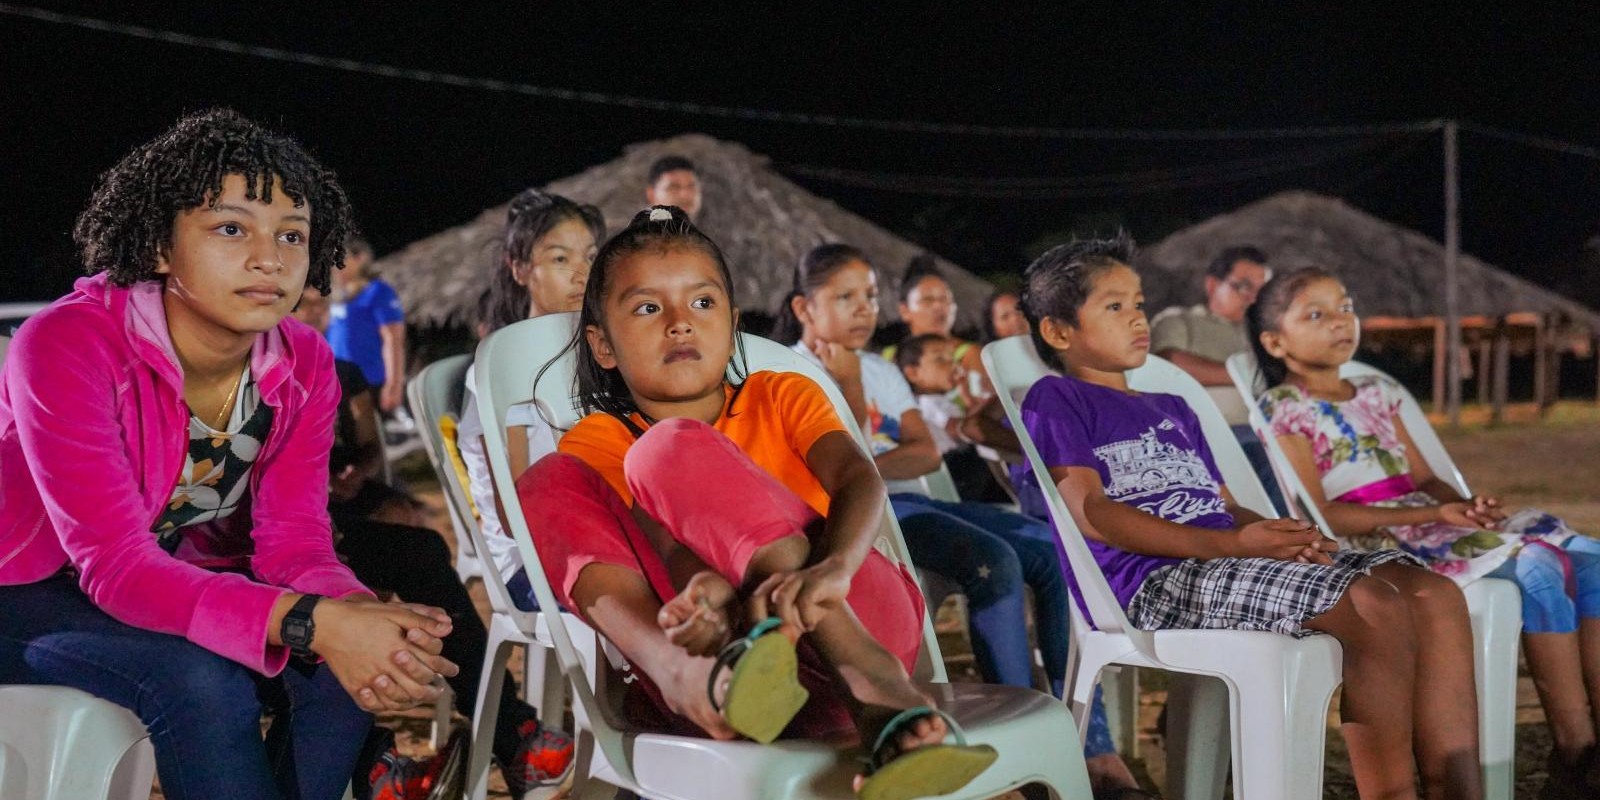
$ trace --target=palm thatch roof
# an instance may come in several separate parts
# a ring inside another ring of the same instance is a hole
[[[1182,230],[1141,251],[1136,258],[1151,309],[1203,302],[1203,274],[1211,259],[1225,247],[1249,244],[1264,250],[1276,271],[1311,265],[1326,268],[1346,281],[1363,316],[1424,317],[1445,315],[1444,253],[1440,244],[1422,234],[1372,216],[1337,199],[1308,192],[1294,191],[1277,194]],[[1553,312],[1592,331],[1600,331],[1600,313],[1512,275],[1471,256],[1459,256],[1460,314],[1497,316],[1519,312]]]
[[[881,322],[896,318],[895,302],[886,301],[908,261],[923,249],[790,182],[771,167],[768,159],[740,145],[699,134],[688,134],[630,145],[619,158],[549,184],[544,188],[579,202],[597,205],[604,213],[608,231],[620,231],[642,206],[649,165],[662,156],[676,153],[695,162],[704,197],[698,224],[723,248],[734,274],[736,299],[744,309],[774,313],[792,286],[794,269],[802,254],[818,244],[843,241],[864,250],[878,268],[880,288],[885,294]],[[411,322],[424,325],[466,324],[471,318],[477,298],[488,285],[495,248],[504,226],[505,205],[485,210],[473,220],[417,241],[375,262],[383,277],[398,289]],[[948,261],[937,259],[960,305],[958,326],[977,326],[985,297],[993,287]]]

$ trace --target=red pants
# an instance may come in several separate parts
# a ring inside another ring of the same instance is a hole
[[[639,507],[735,587],[743,585],[750,558],[761,547],[788,535],[809,536],[814,546],[823,521],[806,503],[758,466],[722,434],[703,422],[679,418],[658,422],[631,447],[624,461],[625,477]],[[578,610],[570,594],[584,567],[599,562],[631,570],[643,575],[663,601],[676,595],[663,562],[648,542],[619,495],[598,472],[573,456],[557,453],[539,460],[518,481],[518,494],[553,591],[565,608]],[[923,598],[908,572],[873,550],[854,577],[847,601],[868,632],[911,671],[922,643]],[[802,648],[802,680],[812,692],[813,700],[801,717],[812,719],[803,729],[817,733],[839,727],[843,706],[828,700],[834,692],[808,648]],[[659,703],[659,694],[652,685],[646,689]]]

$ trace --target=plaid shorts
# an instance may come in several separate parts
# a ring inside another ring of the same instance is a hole
[[[1422,566],[1414,557],[1397,550],[1359,551],[1343,550],[1332,555],[1333,564],[1327,566],[1264,558],[1191,559],[1156,569],[1143,582],[1126,609],[1130,623],[1140,630],[1203,629],[1269,631],[1299,638],[1317,633],[1303,627],[1303,623],[1330,610],[1341,598],[1351,583],[1380,565],[1394,561]]]

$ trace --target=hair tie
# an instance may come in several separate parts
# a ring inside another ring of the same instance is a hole
[[[673,218],[673,214],[668,208],[660,206],[652,207],[647,218],[648,222],[670,222]]]

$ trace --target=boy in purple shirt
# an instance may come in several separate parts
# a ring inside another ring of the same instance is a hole
[[[1340,717],[1359,793],[1364,797],[1415,797],[1418,770],[1430,796],[1481,797],[1471,633],[1463,597],[1452,582],[1415,566],[1414,560],[1397,551],[1341,552],[1315,528],[1294,520],[1266,520],[1236,505],[1218,475],[1193,413],[1176,397],[1131,392],[1124,373],[1144,363],[1151,343],[1139,277],[1131,270],[1132,244],[1124,235],[1111,240],[1077,241],[1047,251],[1027,269],[1022,303],[1043,360],[1070,376],[1041,379],[1023,403],[1023,418],[1069,511],[1134,626],[1143,629],[1221,629],[1270,631],[1298,637],[1327,632],[1342,644],[1344,688]]]

